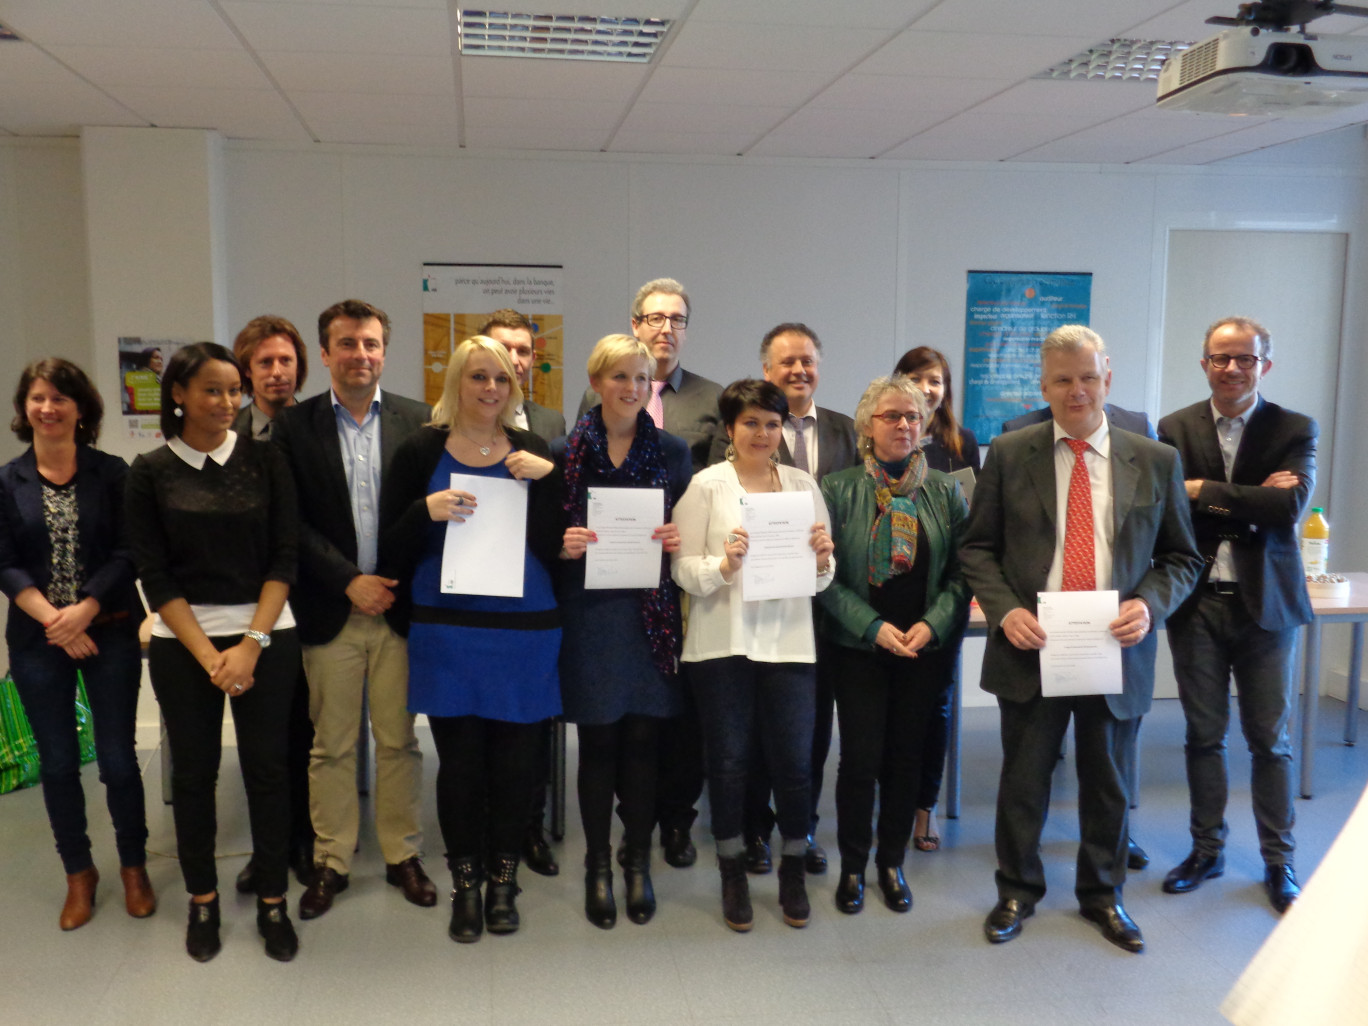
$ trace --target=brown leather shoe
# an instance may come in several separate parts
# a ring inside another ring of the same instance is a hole
[[[86,924],[92,916],[96,890],[99,880],[98,870],[93,866],[78,873],[67,875],[68,893],[59,920],[60,928],[65,931],[74,930]]]
[[[423,870],[421,858],[415,855],[397,864],[386,864],[386,879],[389,884],[399,887],[409,902],[422,907],[433,907],[436,903],[436,891],[435,886]]]
[[[144,918],[153,914],[157,907],[157,901],[144,866],[121,867],[120,874],[124,889],[126,909],[129,915],[135,918]]]
[[[300,918],[306,920],[316,918],[327,912],[332,906],[334,897],[349,886],[349,877],[340,873],[330,867],[322,866],[317,869],[312,882],[300,899],[298,907]]]

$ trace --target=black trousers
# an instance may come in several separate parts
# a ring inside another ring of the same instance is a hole
[[[654,821],[659,726],[666,721],[655,717],[629,715],[611,724],[578,726],[579,754],[577,788],[588,853],[607,851],[611,846],[611,820],[615,795],[619,801],[617,811],[624,825],[623,844],[629,848],[649,848]]]
[[[482,858],[486,852],[511,856],[520,853],[528,819],[528,798],[537,774],[537,748],[544,740],[545,722],[515,723],[472,716],[450,717],[428,717],[439,759],[437,778],[437,813],[449,864],[463,859]]]
[[[149,647],[149,666],[152,685],[162,711],[173,761],[172,796],[179,860],[188,893],[205,894],[217,890],[215,851],[217,824],[215,794],[221,755],[221,736],[225,694],[211,683],[203,668],[178,640],[152,637]],[[290,816],[287,752],[290,715],[301,655],[295,630],[273,631],[270,647],[262,651],[255,669],[253,687],[231,700],[241,770],[246,791],[253,851],[257,860],[258,894],[265,898],[280,897],[286,893]],[[239,643],[241,635],[210,639],[220,651]]]

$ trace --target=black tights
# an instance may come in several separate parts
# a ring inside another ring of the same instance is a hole
[[[485,852],[510,855],[520,852],[528,817],[528,798],[536,778],[537,746],[544,740],[544,721],[527,724],[472,717],[430,717],[429,721],[439,760],[437,779],[437,813],[449,863],[468,858],[482,858]]]
[[[620,799],[618,811],[624,825],[624,844],[629,847],[648,847],[654,822],[657,764],[657,743],[660,718],[629,714],[609,725],[578,725],[579,757],[577,788],[587,849],[592,853],[611,849],[611,820],[614,795]]]

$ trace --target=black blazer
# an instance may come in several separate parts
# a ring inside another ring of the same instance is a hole
[[[1245,426],[1228,482],[1209,400],[1204,400],[1164,417],[1158,426],[1161,440],[1179,449],[1185,478],[1205,480],[1197,498],[1191,501],[1191,512],[1199,550],[1205,562],[1198,584],[1206,582],[1221,540],[1230,540],[1242,601],[1252,619],[1266,630],[1279,630],[1311,622],[1312,614],[1296,531],[1315,486],[1318,427],[1314,420],[1259,398]],[[1294,471],[1301,482],[1292,489],[1262,487],[1262,482],[1276,470]],[[1194,609],[1196,593],[1174,616],[1179,619]]]
[[[77,595],[94,597],[100,604],[101,615],[124,614],[130,630],[136,630],[146,613],[135,586],[134,562],[124,526],[124,489],[128,468],[123,459],[88,446],[78,446],[75,483],[79,516],[78,556],[88,576]],[[43,625],[12,604],[15,597],[29,586],[45,592],[50,579],[51,541],[43,514],[42,487],[33,448],[0,468],[0,589],[11,599],[6,630],[6,643],[15,648],[47,643]]]
[[[426,503],[431,477],[439,462],[449,434],[447,429],[428,426],[420,429],[403,443],[386,475],[381,501],[378,573],[401,580],[395,604],[386,615],[393,629],[407,637],[412,608],[411,579],[425,547],[432,522]],[[563,538],[561,504],[563,474],[558,466],[549,475],[530,483],[526,539],[529,550],[554,573]],[[550,445],[531,431],[506,428],[512,447],[551,460]]]
[[[298,582],[291,602],[302,644],[323,644],[332,640],[343,628],[352,608],[344,590],[361,571],[357,565],[358,547],[330,389],[282,411],[275,419],[271,441],[282,449],[292,472],[298,496],[300,525]],[[382,390],[380,403],[382,463],[382,476],[387,477],[390,464],[401,443],[431,417],[428,405]],[[392,627],[397,623],[392,610],[386,615]]]

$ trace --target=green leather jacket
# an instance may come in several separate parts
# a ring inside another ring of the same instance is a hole
[[[825,476],[821,488],[831,518],[830,531],[835,544],[836,576],[830,586],[817,597],[821,614],[818,627],[825,639],[845,647],[870,650],[880,617],[869,603],[868,560],[869,538],[877,512],[873,481],[862,464]],[[944,473],[929,469],[916,503],[920,528],[925,535],[931,560],[928,577],[927,608],[922,618],[935,634],[934,648],[942,649],[958,645],[967,623],[971,591],[961,569],[958,551],[967,515],[967,504],[958,482]]]

